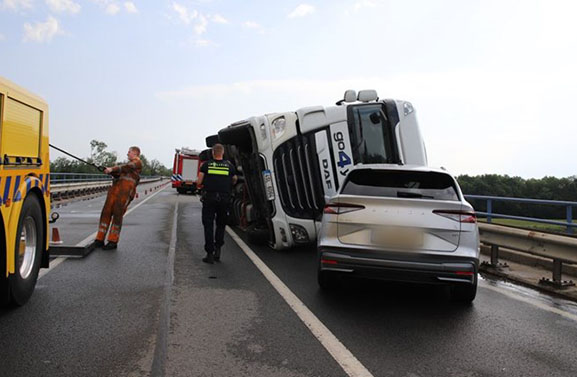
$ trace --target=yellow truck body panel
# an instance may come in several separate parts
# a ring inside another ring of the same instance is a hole
[[[48,107],[45,101],[6,79],[0,77],[0,209],[3,234],[0,238],[0,257],[5,259],[0,265],[5,266],[5,271],[0,271],[0,277],[7,277],[15,272],[15,259],[13,251],[17,244],[18,237],[17,230],[23,203],[28,195],[36,195],[42,205],[44,234],[43,243],[43,260],[48,261],[49,231],[48,221],[50,210],[50,189],[49,185],[50,175],[48,111]]]

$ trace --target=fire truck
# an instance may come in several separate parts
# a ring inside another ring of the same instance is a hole
[[[27,302],[35,289],[40,267],[48,267],[49,261],[48,247],[49,243],[48,237],[50,205],[50,191],[48,106],[43,100],[11,82],[0,77],[0,247],[0,305],[11,305],[20,306]]]
[[[232,213],[235,221],[248,231],[249,240],[265,240],[273,249],[284,249],[315,241],[326,200],[335,194],[353,165],[375,163],[427,165],[425,145],[417,122],[415,109],[410,102],[391,99],[379,99],[376,90],[349,91],[333,106],[318,106],[301,108],[295,111],[269,114],[249,118],[232,124],[206,139],[207,147],[217,142],[230,146],[228,158],[236,163],[242,176],[233,192]]]
[[[180,149],[175,149],[172,178],[171,177],[172,187],[176,189],[179,194],[191,193],[195,194],[197,190],[196,183],[200,166],[199,151],[183,147]]]

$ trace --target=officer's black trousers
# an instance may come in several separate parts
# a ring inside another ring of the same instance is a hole
[[[221,247],[224,243],[224,236],[229,206],[230,196],[221,194],[207,193],[204,198],[202,212],[202,222],[204,227],[205,241],[205,251],[208,253],[212,253],[215,251],[215,247]],[[216,221],[216,232],[213,228]]]

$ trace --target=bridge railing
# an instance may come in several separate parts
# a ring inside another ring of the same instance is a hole
[[[486,212],[476,211],[478,216],[485,217],[488,223],[492,223],[493,218],[498,218],[528,221],[545,224],[563,226],[567,234],[573,234],[576,227],[577,229],[577,223],[573,223],[573,207],[577,207],[577,202],[567,201],[562,201],[535,199],[508,197],[472,195],[465,195],[466,199],[482,200],[486,202]],[[493,212],[493,204],[496,202],[511,202],[522,203],[532,205],[547,205],[565,207],[566,218],[565,222],[561,221],[523,216],[517,216]]]
[[[51,185],[58,184],[73,183],[92,182],[111,181],[112,177],[106,174],[74,173],[50,173],[50,181]],[[160,179],[160,176],[141,176],[141,180]]]

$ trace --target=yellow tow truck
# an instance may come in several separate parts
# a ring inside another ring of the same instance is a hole
[[[49,266],[49,250],[50,177],[48,107],[45,101],[6,79],[0,77],[0,249],[0,305],[22,305],[26,303],[34,291],[40,268]]]

